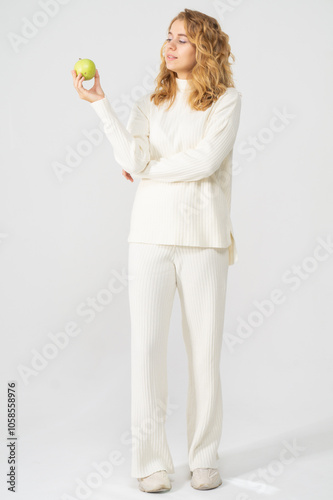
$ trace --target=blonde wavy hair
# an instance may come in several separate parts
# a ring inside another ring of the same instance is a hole
[[[169,32],[174,21],[183,20],[186,34],[189,40],[196,48],[196,63],[192,70],[190,79],[191,91],[188,96],[188,103],[193,110],[206,110],[225,92],[228,87],[235,87],[229,57],[235,62],[235,57],[231,52],[229,37],[221,28],[216,19],[198,11],[185,9],[172,19],[169,25]],[[170,101],[169,109],[174,101],[177,91],[176,73],[168,69],[165,60],[164,49],[167,42],[165,39],[160,52],[161,60],[160,71],[156,79],[156,88],[149,98],[155,105],[159,105],[165,101]]]

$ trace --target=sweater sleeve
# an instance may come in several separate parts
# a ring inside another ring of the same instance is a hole
[[[128,172],[132,174],[141,172],[148,164],[150,157],[149,132],[149,120],[148,103],[149,95],[147,94],[135,102],[132,108],[126,127],[121,122],[110,103],[107,96],[90,104],[102,121],[105,134],[111,143],[113,147],[114,156],[117,162]]]
[[[241,105],[241,95],[236,88],[229,88],[219,99],[216,103],[215,108],[209,117],[205,135],[195,147],[179,152],[168,157],[163,157],[158,160],[150,160],[145,169],[135,173],[134,177],[146,178],[158,181],[170,182],[187,181],[196,181],[211,176],[220,166],[232,149],[235,141],[239,125]]]

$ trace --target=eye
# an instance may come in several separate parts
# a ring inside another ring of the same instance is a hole
[[[180,43],[187,43],[187,42],[183,40],[179,40]],[[168,38],[167,37],[166,41],[170,41],[172,39]]]

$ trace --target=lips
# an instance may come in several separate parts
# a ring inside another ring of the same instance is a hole
[[[167,57],[178,58],[174,56],[173,56],[170,52],[169,54],[168,52]]]

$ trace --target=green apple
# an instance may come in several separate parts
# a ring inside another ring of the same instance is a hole
[[[90,80],[94,77],[96,72],[96,68],[94,63],[92,60],[88,59],[82,59],[80,58],[76,63],[74,67],[74,71],[75,69],[77,76],[80,72],[85,78],[85,80]]]

